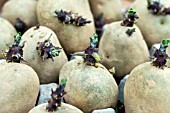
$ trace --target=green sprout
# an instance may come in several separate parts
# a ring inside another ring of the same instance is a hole
[[[163,52],[166,52],[166,47],[167,49],[169,42],[170,44],[170,40],[166,39],[163,39],[160,45],[160,46],[159,50]]]
[[[127,11],[127,12],[125,16],[125,18],[121,24],[122,26],[129,27],[133,27],[134,23],[135,25],[135,20],[139,18],[137,14],[136,15],[136,10],[131,8]]]
[[[90,37],[90,46],[93,47],[93,48],[97,46],[98,42],[98,36],[99,35],[95,34],[94,35]]]
[[[115,74],[115,67],[111,67],[113,68],[109,69],[109,72],[113,74]]]
[[[14,43],[11,45],[6,45],[9,47],[8,50],[4,52],[3,50],[3,53],[4,57],[7,61],[8,62],[13,62],[20,63],[21,61],[25,61],[23,58],[23,49],[22,48],[24,47],[25,41],[24,42],[20,44],[21,40],[21,33],[17,33],[16,37],[15,35],[14,38]]]
[[[53,57],[59,56],[59,52],[60,53],[62,48],[58,47],[55,47],[50,41],[50,37],[51,39],[52,34],[51,34],[48,39],[47,39],[43,42],[38,42],[37,45],[36,49],[39,55],[40,56],[41,56],[43,61],[46,59],[51,58],[52,61],[54,61]]]
[[[169,59],[170,57],[169,57],[167,53],[166,55],[166,47],[167,49],[169,42],[170,44],[170,40],[165,39],[163,40],[162,41],[160,45],[160,47],[158,50],[157,48],[153,56],[154,57],[150,57],[152,61],[152,65],[160,68],[163,69],[164,66],[166,66],[167,59]]]
[[[98,62],[102,60],[101,59],[97,52],[99,50],[96,48],[98,41],[98,36],[99,35],[95,34],[94,35],[90,37],[90,46],[87,48],[86,48],[84,52],[77,52],[71,55],[82,56],[84,60],[84,62],[87,66],[88,65],[98,67]]]
[[[128,13],[132,15],[136,14],[136,10],[131,8],[128,10]]]
[[[62,51],[60,49],[56,50],[58,49],[52,49],[52,51],[51,52],[53,57],[59,56],[59,53]]]
[[[51,96],[51,100],[48,101],[48,105],[46,106],[46,110],[51,113],[52,112],[56,111],[57,109],[58,111],[58,107],[61,107],[62,103],[63,96],[66,94],[65,89],[66,82],[67,80],[66,79],[62,79],[61,82],[61,83],[54,92],[52,88],[51,91],[52,91]]]
[[[19,44],[21,40],[21,33],[20,32],[18,33],[17,34],[15,37],[14,35],[14,45],[19,45]]]
[[[67,80],[68,79],[62,79],[60,85],[64,86],[65,88]]]
[[[170,43],[170,40],[168,40],[164,39],[162,42],[162,44],[167,45]]]
[[[95,59],[97,62],[101,61],[101,60],[100,56],[96,53],[93,53],[92,55]]]

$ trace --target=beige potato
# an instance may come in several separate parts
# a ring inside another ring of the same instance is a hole
[[[9,47],[6,46],[9,45],[13,44],[14,39],[14,35],[16,35],[17,34],[15,29],[10,22],[5,19],[0,17],[0,59],[4,58],[3,57],[2,50],[4,50]]]
[[[60,54],[58,54],[60,55],[52,58],[54,58],[54,62],[49,58],[50,59],[45,59],[45,61],[43,61],[41,56],[39,56],[37,51],[36,48],[38,42],[44,42],[46,38],[47,40],[52,33],[52,35],[50,39],[51,42],[54,46],[62,48],[59,42],[57,37],[54,32],[50,29],[46,27],[42,26],[39,26],[39,29],[35,30],[36,27],[33,27],[31,28],[23,34],[22,38],[22,42],[26,41],[25,45],[23,48],[24,53],[23,56],[24,60],[26,60],[28,65],[32,67],[37,73],[39,77],[41,83],[47,83],[56,82],[58,81],[59,73],[60,70],[64,64],[68,61],[67,58],[67,57],[63,49],[62,49]]]
[[[149,61],[149,54],[146,43],[144,40],[142,35],[138,27],[135,24],[133,27],[129,27],[121,26],[121,22],[115,22],[108,25],[103,35],[99,44],[99,54],[101,57],[102,58],[101,63],[109,69],[113,67],[114,65],[116,72],[116,76],[118,77],[122,77],[129,73],[130,73],[131,70],[138,65],[147,61]],[[126,30],[134,28],[137,30],[130,36],[129,37],[126,33]]]
[[[103,18],[106,23],[110,23],[112,22],[121,20],[122,16],[121,7],[121,0],[89,0],[89,3],[91,7],[92,12],[95,18],[97,18],[102,12],[104,15],[104,17]]]
[[[57,109],[57,111],[52,112],[54,113],[84,113],[82,111],[75,107],[71,105],[64,103],[63,102],[61,107]],[[43,104],[37,106],[28,112],[29,113],[50,113],[46,111],[46,109],[47,103]]]
[[[14,63],[9,63],[3,62],[5,63],[0,63],[0,90],[1,88],[0,95],[0,112],[3,113],[28,113],[28,111],[32,109],[35,105],[39,90],[39,80],[37,75],[35,71],[30,67],[24,64]]]
[[[158,68],[154,66],[152,66],[150,62],[146,62],[148,63],[144,63],[136,67],[135,68],[130,74],[130,75],[126,82],[124,90],[124,101],[126,113],[170,113],[169,104],[170,106],[170,87],[169,89],[170,81],[170,69],[166,67],[163,68],[165,69]]]
[[[116,107],[118,95],[118,88],[116,83],[113,77],[105,67],[100,64],[99,63],[99,67],[97,68],[93,66],[87,66],[82,59],[74,59],[64,65],[60,72],[60,76],[59,77],[60,81],[63,79],[67,79],[67,83],[65,87],[66,94],[64,97],[65,101],[70,104],[80,109],[85,113],[90,113],[94,110],[99,109],[111,107]]]
[[[7,1],[4,5],[2,9],[2,17],[3,17],[8,20],[14,25],[16,24],[17,17],[18,18],[19,18],[26,24],[27,28],[33,27],[34,26],[38,24],[36,12],[37,1],[35,0],[11,0]]]
[[[65,50],[67,54],[85,50],[88,46],[90,41],[89,38],[90,37],[95,33],[95,31],[92,14],[91,13],[88,1],[86,0],[60,0],[56,2],[56,0],[39,0],[38,3],[37,10],[38,20],[40,24],[41,25],[46,26],[52,29],[57,35],[62,46]],[[74,13],[79,13],[77,14],[92,21],[92,23],[88,24],[87,24],[84,26],[79,27],[71,24],[64,24],[56,17],[55,10],[59,10],[60,11],[61,9],[68,12],[71,11]]]
[[[131,7],[135,9],[136,9],[137,13],[140,18],[137,23],[137,25],[140,29],[148,46],[151,47],[153,44],[161,42],[162,39],[166,39],[170,38],[169,28],[170,24],[170,17],[169,15],[165,16],[156,16],[151,13],[150,12],[147,8],[147,0],[136,0],[132,5]],[[161,0],[161,4],[162,4],[167,7],[170,7],[170,1],[168,0]]]

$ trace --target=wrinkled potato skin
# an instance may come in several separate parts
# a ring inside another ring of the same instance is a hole
[[[134,25],[134,28],[137,30],[129,37],[126,33],[126,32],[128,29],[132,29],[132,27],[126,27],[119,25],[122,23],[120,22],[113,22],[115,23],[111,23],[106,29],[101,39],[99,46],[99,54],[101,58],[102,58],[101,63],[109,69],[113,67],[115,67],[117,77],[122,77],[129,73],[130,73],[131,70],[138,65],[147,61],[149,61],[149,54],[146,43],[144,40],[140,31],[136,25]]]
[[[1,113],[29,113],[27,112],[35,106],[35,105],[39,90],[39,80],[37,75],[35,71],[30,67],[26,65],[17,63],[9,63],[3,62],[5,63],[0,63],[0,90],[1,88],[0,97],[0,107]]]
[[[89,0],[89,3],[91,7],[92,12],[95,18],[97,18],[102,12],[104,15],[104,20],[106,23],[110,23],[116,21],[118,21],[122,19],[121,5],[120,1],[121,2],[120,0]]]
[[[116,83],[113,77],[105,67],[100,64],[99,63],[99,67],[97,68],[93,66],[86,66],[82,59],[74,59],[64,65],[60,72],[60,76],[59,77],[60,81],[63,79],[67,79],[65,90],[67,92],[64,98],[66,102],[80,109],[85,113],[90,113],[94,110],[99,109],[111,107],[116,107],[118,95],[118,88]]]
[[[14,25],[15,25],[17,17],[18,18],[19,18],[27,25],[27,29],[28,28],[32,27],[38,24],[36,12],[37,1],[35,0],[11,0],[7,1],[4,5],[2,9],[2,17],[6,18],[8,20]]]
[[[148,62],[135,67],[135,68],[131,73],[129,77],[126,82],[124,90],[124,101],[126,113],[170,113],[169,104],[170,106],[170,87],[169,89],[170,83],[170,69],[166,67],[163,68],[165,69],[161,69],[154,66],[152,66],[150,62]]]
[[[147,8],[147,0],[136,0],[132,5],[131,7],[135,9],[136,9],[137,13],[139,17],[139,21],[138,19],[137,25],[140,29],[148,46],[151,47],[153,44],[158,43],[159,43],[164,39],[170,38],[169,28],[170,24],[170,17],[169,15],[165,16],[156,16],[149,12],[149,10]],[[168,0],[161,0],[161,3],[167,7],[170,7],[170,1]]]
[[[89,36],[90,38],[95,32],[95,31],[92,14],[91,15],[89,4],[87,0],[58,0],[60,1],[52,0],[39,0],[38,3],[37,10],[38,20],[40,24],[41,25],[46,26],[52,29],[57,35],[62,46],[65,50],[67,54],[70,54],[76,52],[85,50],[88,46],[90,42]],[[59,10],[60,11],[61,9],[65,11],[71,11],[74,13],[78,13],[78,15],[80,15],[85,18],[92,21],[92,23],[88,24],[84,25],[86,26],[79,27],[69,24],[71,25],[61,23],[57,18],[55,13],[55,10]]]
[[[57,109],[57,111],[52,112],[54,113],[84,113],[82,111],[75,107],[71,105],[64,103],[63,102],[61,108]],[[48,104],[44,103],[46,104],[42,104],[37,106],[28,112],[29,113],[50,113],[45,110],[45,109]]]
[[[0,59],[4,58],[2,52],[3,49],[4,51],[8,48],[7,45],[9,45],[13,44],[14,39],[14,35],[16,35],[17,34],[15,29],[10,22],[9,22],[5,19],[0,17]]]
[[[57,37],[54,32],[50,29],[46,27],[42,26],[39,26],[41,27],[37,30],[34,30],[35,27],[30,28],[28,31],[26,31],[22,37],[22,40],[21,45],[22,43],[22,42],[26,41],[25,45],[23,49],[24,53],[23,56],[24,60],[26,60],[28,65],[32,67],[37,73],[39,77],[41,84],[56,82],[58,81],[59,73],[60,70],[64,64],[68,61],[67,58],[67,57],[63,49],[62,49],[60,55],[56,57],[54,57],[54,62],[50,59],[45,59],[45,60],[43,63],[42,57],[38,55],[36,48],[38,42],[44,42],[46,38],[47,40],[52,33],[52,35],[50,39],[51,42],[54,46],[62,48],[58,40]]]

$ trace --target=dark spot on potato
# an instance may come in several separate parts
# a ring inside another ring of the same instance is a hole
[[[78,63],[78,67],[80,64],[82,63]]]
[[[161,25],[165,24],[165,20],[163,19],[161,19],[160,22]]]
[[[105,57],[109,59],[110,56],[108,54],[104,55],[107,56]]]
[[[17,69],[14,69],[14,71],[17,71]]]
[[[33,38],[33,35],[30,35],[31,38]]]

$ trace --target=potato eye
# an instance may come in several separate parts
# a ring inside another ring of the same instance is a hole
[[[45,44],[45,47],[49,47],[50,45],[49,41],[48,43],[47,41]]]

